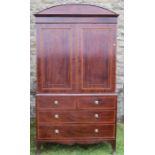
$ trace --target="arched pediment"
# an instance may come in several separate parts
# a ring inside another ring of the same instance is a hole
[[[98,6],[85,4],[62,4],[64,5],[59,5],[48,8],[41,11],[35,14],[35,16],[74,16],[72,15],[77,16],[118,16],[118,14],[114,13],[114,12],[104,8]]]

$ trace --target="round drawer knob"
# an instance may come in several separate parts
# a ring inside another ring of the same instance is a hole
[[[94,131],[95,133],[99,133],[99,129],[95,129]]]
[[[99,114],[95,113],[97,114],[94,114],[94,116],[95,118],[99,118]]]
[[[98,102],[100,101],[96,100],[93,102],[97,105],[100,103]]]
[[[60,132],[58,131],[60,130],[56,129],[54,130],[55,134],[58,134]]]
[[[55,113],[54,118],[59,118],[59,116],[60,115],[56,114]]]
[[[56,99],[54,102],[55,105],[58,105],[59,103]]]

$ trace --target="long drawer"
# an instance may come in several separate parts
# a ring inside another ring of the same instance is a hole
[[[70,96],[37,96],[37,108],[44,108],[59,109],[75,109],[76,107],[76,102],[74,97]]]
[[[81,96],[83,97],[79,97],[78,100],[78,108],[81,109],[114,109],[116,108],[117,98],[116,96]]]
[[[58,125],[50,126],[52,125],[41,126],[41,124],[38,128],[38,139],[65,139],[65,138],[69,139],[76,138],[76,139],[81,138],[98,138],[96,137],[105,138],[115,138],[115,125],[113,124],[100,125],[100,124],[95,125],[95,124],[90,125],[86,124],[82,125],[68,125],[64,124],[62,125]]]
[[[88,110],[90,111],[85,110],[81,110],[75,111],[77,110],[72,111],[68,111],[54,110],[42,110],[38,111],[38,122],[41,123],[63,123],[61,122],[68,123],[92,123],[90,122],[97,123],[114,123],[115,121],[115,110]]]

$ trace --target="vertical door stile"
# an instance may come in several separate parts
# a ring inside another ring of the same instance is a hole
[[[80,60],[79,49],[80,51],[79,44],[79,38],[80,40],[79,35],[79,31],[78,24],[75,24],[75,34],[76,38],[75,36],[75,42],[76,46],[75,47],[75,55],[76,59],[75,64],[76,73],[75,76],[76,74],[75,78],[76,76],[75,82],[76,80],[76,91],[78,94],[80,87],[79,89],[80,84],[79,86],[80,81],[79,77],[80,73],[80,65],[79,67]]]
[[[76,78],[77,74],[76,69],[77,69],[76,64],[77,59],[76,61],[77,58],[76,55],[77,50],[76,45],[77,47],[76,40],[76,25],[74,24],[70,24],[70,25],[72,28],[72,57],[71,55],[72,59],[72,80],[73,90],[72,91],[73,93],[77,91],[77,87],[76,89],[77,85]]]

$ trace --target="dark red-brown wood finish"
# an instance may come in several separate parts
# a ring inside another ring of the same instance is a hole
[[[38,36],[38,78],[38,91],[41,92],[58,92],[56,93],[65,92],[77,93],[88,92],[113,92],[115,89],[115,44],[116,46],[115,37],[115,25],[101,24],[41,24],[37,24]]]
[[[37,150],[36,154],[39,154],[40,144],[47,142],[55,142],[65,144],[92,144],[106,141],[112,144],[113,154],[115,153],[116,145],[116,132],[117,96],[115,93],[116,77],[115,73],[116,67],[116,32],[117,14],[113,12],[103,8],[91,5],[74,4],[60,5],[46,9],[36,14],[37,44],[37,85],[36,108],[37,138],[36,136],[37,146]]]

